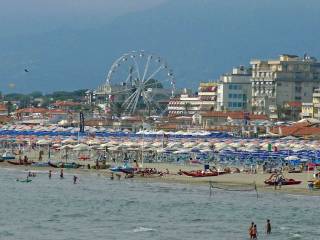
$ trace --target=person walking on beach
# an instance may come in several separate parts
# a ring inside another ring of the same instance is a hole
[[[252,239],[252,231],[254,227],[254,222],[252,222],[248,230],[249,238]]]
[[[271,234],[271,224],[269,219],[267,219],[266,230],[266,234],[269,234],[267,235]]]
[[[64,177],[63,169],[61,169],[60,174],[60,179],[63,179]]]
[[[50,169],[48,175],[49,179],[51,179],[52,175],[52,171]]]

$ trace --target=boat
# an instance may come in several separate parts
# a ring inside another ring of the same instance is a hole
[[[281,183],[281,185],[296,185],[301,183],[302,181],[292,179],[284,178],[282,174],[272,174],[269,178],[264,181],[265,184],[274,186],[279,184],[280,181]]]
[[[30,165],[32,166],[37,167],[50,167],[49,163],[47,162],[34,162]]]
[[[30,165],[34,162],[24,162],[10,161],[8,160],[7,162],[13,165]]]
[[[88,156],[79,156],[78,159],[83,161],[88,160],[90,160],[90,157]]]
[[[18,179],[15,181],[25,183],[33,182],[32,181],[31,179],[24,179],[22,180]]]
[[[5,152],[0,158],[0,160],[4,161],[7,160],[14,160],[15,158],[15,157],[12,153],[8,152]]]
[[[83,165],[78,164],[74,162],[70,163],[65,163],[61,162],[54,164],[56,163],[48,162],[48,164],[50,167],[57,168],[78,168],[82,166]]]
[[[128,174],[133,173],[134,173],[135,169],[136,171],[137,169],[132,167],[127,163],[125,163],[125,164],[121,166],[116,166],[109,169],[113,172],[120,172]]]
[[[187,176],[196,177],[207,177],[218,176],[219,174],[218,172],[214,171],[209,172],[205,172],[200,170],[196,171],[183,171],[181,172]]]

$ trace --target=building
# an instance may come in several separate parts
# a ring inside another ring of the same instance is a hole
[[[302,103],[301,118],[304,119],[309,118],[313,118],[313,103]]]
[[[54,108],[59,109],[65,110],[65,111],[69,110],[73,110],[76,107],[80,106],[82,104],[78,102],[68,101],[56,101],[56,102],[52,104]]]
[[[301,117],[302,119],[311,118],[315,118],[320,120],[320,89],[315,89],[313,94],[312,95],[312,102],[302,103]]]
[[[168,106],[168,114],[171,115],[192,115],[200,111],[200,100],[198,95],[193,95],[188,92],[187,89],[184,89],[182,94],[178,97],[170,99]]]
[[[8,110],[6,105],[4,104],[0,104],[0,116],[7,116],[8,114]]]
[[[216,108],[217,104],[217,94],[218,84],[215,82],[210,82],[206,83],[200,83],[198,90],[199,90],[198,94],[193,94],[185,88],[182,93],[179,97],[170,99],[168,106],[169,115],[193,115],[198,112],[203,111],[212,111]]]
[[[256,114],[267,114],[272,119],[287,118],[287,116],[283,116],[281,113],[286,102],[311,102],[312,98],[312,94],[315,88],[319,87],[320,81],[320,63],[314,58],[305,55],[303,58],[293,55],[282,54],[277,60],[253,60],[250,62],[252,66],[252,76],[251,80],[252,84],[252,111]]]
[[[200,83],[200,85],[198,89],[198,96],[200,103],[199,103],[201,112],[202,111],[211,111],[217,108],[217,101],[218,83],[216,82],[208,82],[206,83]]]
[[[285,102],[282,109],[281,113],[278,115],[282,116],[281,119],[288,121],[298,121],[300,118],[302,107],[302,103],[297,101],[293,101],[295,102]]]
[[[251,106],[250,102],[251,96],[251,69],[248,69],[242,66],[233,69],[232,73],[228,73],[221,76],[219,80],[218,91],[217,104],[216,111],[250,111]]]
[[[204,127],[206,128],[211,126],[222,125],[238,125],[236,126],[246,125],[250,122],[263,122],[268,120],[267,116],[265,115],[256,115],[243,112],[235,111],[226,112],[226,111],[215,111],[211,112],[202,112],[198,115],[200,115],[200,124]]]

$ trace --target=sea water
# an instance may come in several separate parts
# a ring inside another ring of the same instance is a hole
[[[238,192],[214,191],[210,198],[209,187],[161,183],[149,183],[126,179],[114,180],[94,174],[79,175],[79,183],[73,184],[73,175],[66,174],[64,179],[60,180],[58,174],[54,174],[50,181],[46,173],[38,173],[31,183],[23,183],[15,181],[17,177],[25,177],[27,173],[16,170],[0,169],[0,239],[11,240],[25,239],[40,240],[52,239],[56,240],[65,239],[71,240],[112,239],[217,239],[248,239],[248,227],[253,220],[258,226],[259,239],[320,239],[320,196],[302,196],[273,193],[259,194],[259,199],[254,192]],[[266,219],[271,219],[272,233],[269,237],[265,235],[264,229]]]

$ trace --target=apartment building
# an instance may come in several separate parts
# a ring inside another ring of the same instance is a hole
[[[276,60],[253,60],[250,62],[252,67],[252,76],[251,80],[252,86],[252,111],[256,114],[267,114],[272,119],[281,119],[285,118],[283,110],[285,102],[311,102],[314,89],[318,88],[320,83],[320,63],[315,58],[305,55],[301,59],[299,56],[293,55],[283,54]]]

